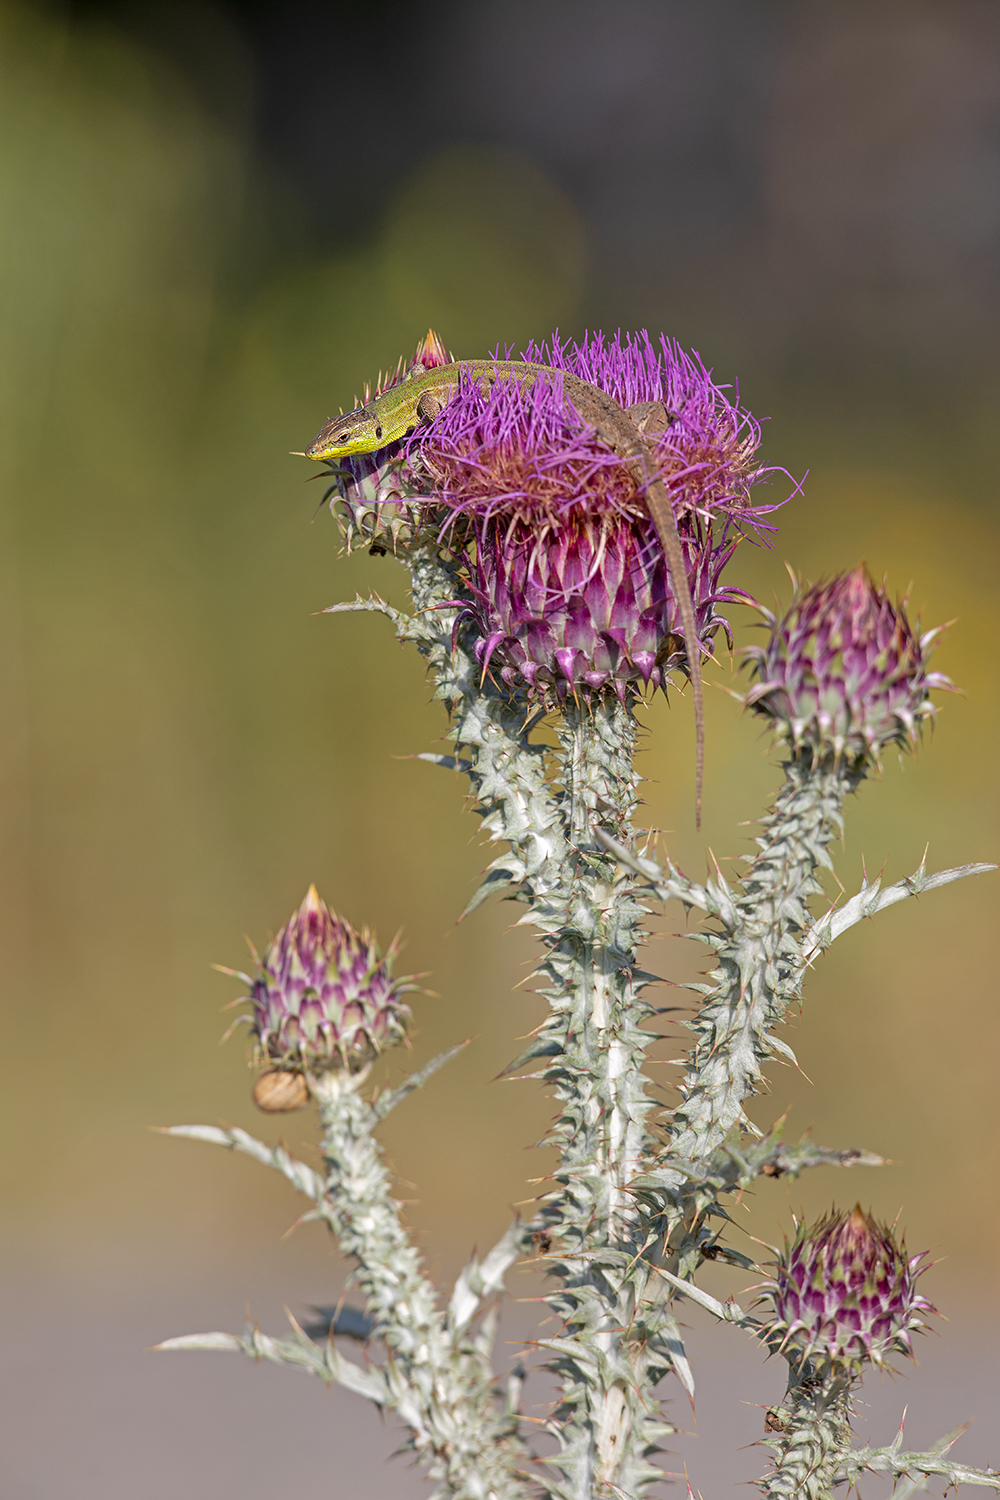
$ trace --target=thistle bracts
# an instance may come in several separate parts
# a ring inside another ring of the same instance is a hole
[[[764,1494],[777,1500],[826,1500],[851,1464],[852,1391],[867,1362],[883,1368],[895,1352],[913,1357],[911,1333],[926,1328],[924,1315],[936,1311],[915,1289],[926,1255],[908,1256],[892,1227],[880,1224],[857,1205],[851,1213],[832,1211],[812,1225],[797,1223],[794,1237],[777,1256],[773,1281],[761,1289],[761,1301],[771,1301],[775,1317],[760,1327],[759,1335],[771,1352],[781,1352],[789,1363],[789,1385],[782,1404],[768,1413],[766,1443],[776,1454],[774,1469],[759,1482]]]
[[[911,629],[904,602],[892,603],[885,589],[876,585],[863,564],[849,573],[799,590],[784,617],[770,616],[770,636],[766,646],[749,648],[747,657],[758,680],[744,701],[772,722],[778,736],[797,752],[858,762],[868,759],[877,764],[882,747],[892,742],[913,749],[922,721],[934,713],[930,690],[951,688],[949,678],[928,670],[928,658],[939,629],[920,634]]]
[[[774,1279],[763,1294],[773,1303],[774,1321],[768,1326],[782,1350],[792,1349],[818,1367],[857,1374],[866,1361],[881,1367],[894,1352],[913,1358],[911,1333],[925,1328],[924,1315],[935,1311],[927,1300],[916,1291],[916,1280],[925,1268],[926,1253],[909,1257],[891,1227],[879,1223],[857,1205],[851,1213],[832,1211],[812,1225],[797,1224],[796,1233],[776,1262]]]
[[[467,607],[477,662],[511,688],[523,686],[544,702],[613,690],[623,699],[628,688],[665,688],[671,671],[686,663],[680,614],[663,553],[633,480],[617,457],[593,439],[566,430],[567,418],[560,412],[561,447],[556,449],[556,433],[547,432],[555,388],[540,381],[528,388],[496,385],[488,398],[470,392],[469,406],[481,405],[482,428],[521,419],[517,447],[492,446],[493,466],[489,471],[478,454],[490,447],[481,430],[467,455],[446,462],[437,450],[432,460],[442,474],[441,489],[446,496],[457,482],[466,501],[455,522],[471,528],[474,547],[467,549],[466,584],[472,601]],[[699,513],[691,511],[681,518],[680,527],[699,638],[707,651],[718,628],[730,631],[717,606],[746,598],[740,590],[725,587],[720,576],[734,552],[737,538],[720,539]]]
[[[251,1032],[258,1055],[285,1070],[315,1073],[341,1069],[361,1071],[380,1053],[405,1040],[409,1012],[398,996],[415,987],[411,982],[392,978],[393,947],[384,958],[366,932],[359,934],[347,922],[334,915],[312,886],[301,906],[255,964],[255,976],[243,976],[251,986]]]

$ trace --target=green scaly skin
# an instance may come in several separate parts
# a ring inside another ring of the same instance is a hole
[[[620,455],[644,495],[667,561],[672,589],[680,615],[696,720],[696,824],[700,827],[704,753],[704,727],[701,651],[682,544],[675,524],[669,494],[659,473],[653,449],[631,416],[603,390],[571,374],[538,364],[503,360],[469,360],[425,369],[419,364],[403,379],[355,410],[328,420],[303,455],[317,461],[332,461],[355,454],[374,452],[400,439],[437,414],[457,392],[462,380],[478,380],[487,394],[495,380],[512,379],[530,383],[540,376],[558,377],[582,420],[593,428],[599,439]]]

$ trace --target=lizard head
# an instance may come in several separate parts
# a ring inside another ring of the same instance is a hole
[[[357,453],[375,452],[389,439],[383,436],[383,430],[377,417],[368,407],[362,407],[332,418],[327,421],[305,451],[307,458],[319,461],[336,459]]]

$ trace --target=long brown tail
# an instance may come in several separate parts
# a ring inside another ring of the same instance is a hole
[[[620,455],[645,493],[648,506],[664,551],[673,592],[680,614],[696,721],[696,826],[700,831],[704,757],[704,724],[701,649],[682,545],[674,522],[672,508],[666,487],[659,475],[654,452],[630,411],[625,409],[606,392],[566,372],[552,372],[560,374],[565,389],[583,420],[592,424],[599,436]]]
[[[704,762],[704,726],[703,687],[701,669],[701,648],[682,546],[674,521],[668,492],[660,479],[647,477],[647,501],[667,562],[673,591],[681,619],[696,722],[696,826],[700,831]]]

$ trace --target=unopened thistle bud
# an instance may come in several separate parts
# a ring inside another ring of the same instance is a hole
[[[276,1073],[340,1070],[360,1071],[380,1053],[404,1040],[409,1012],[398,996],[415,985],[391,977],[393,949],[383,958],[367,933],[358,933],[346,922],[335,916],[312,886],[301,906],[256,963],[256,974],[250,978],[252,1010],[250,1022],[259,1055],[276,1065]],[[296,1103],[262,1104],[262,1108],[296,1108]]]
[[[829,756],[851,762],[878,761],[880,749],[891,742],[913,749],[922,720],[936,712],[928,694],[933,689],[950,689],[950,679],[926,667],[938,630],[917,634],[910,626],[904,602],[892,603],[885,589],[876,585],[863,564],[851,572],[799,590],[784,617],[770,616],[770,638],[765,646],[751,648],[746,654],[759,681],[743,701],[771,720],[780,737],[821,761]]]
[[[916,1280],[925,1268],[925,1254],[907,1257],[902,1239],[897,1242],[892,1227],[881,1225],[858,1206],[850,1213],[833,1211],[811,1226],[798,1224],[795,1236],[777,1262],[774,1282],[763,1289],[774,1305],[775,1319],[770,1331],[780,1336],[781,1347],[797,1349],[804,1357],[825,1366],[856,1372],[866,1360],[881,1366],[893,1352],[912,1357],[911,1332],[927,1328],[922,1315],[936,1311],[916,1290]]]

